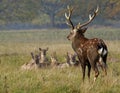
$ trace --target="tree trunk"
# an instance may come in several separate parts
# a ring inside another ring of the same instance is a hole
[[[50,14],[50,24],[51,28],[54,28],[55,26],[55,14]]]

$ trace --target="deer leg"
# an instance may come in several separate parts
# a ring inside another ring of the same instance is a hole
[[[91,67],[90,63],[86,66],[88,66],[88,76],[90,82],[90,77]]]
[[[103,58],[100,56],[98,63],[98,65],[102,70],[103,71],[104,71],[103,64]]]
[[[104,56],[103,57],[103,64],[104,62],[103,69],[106,76],[107,74],[107,66],[106,62],[107,58],[107,55],[106,55]]]
[[[93,62],[92,58],[90,61],[89,59],[90,65],[94,71],[95,72],[94,81],[95,83],[97,76],[98,78],[99,72],[97,67],[97,63],[95,63],[99,61],[95,60]]]
[[[103,56],[102,58],[102,56],[99,58],[99,62],[98,62],[100,66],[101,67],[103,72],[104,72],[105,75],[107,75],[107,67],[106,62],[107,56]]]
[[[82,67],[83,79],[83,83],[85,78],[85,73],[86,65],[84,64],[80,66],[82,66]]]
[[[95,82],[99,74],[99,72],[97,66],[95,64],[94,72],[95,70],[94,82]]]

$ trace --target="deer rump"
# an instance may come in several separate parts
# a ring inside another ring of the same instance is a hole
[[[96,73],[95,77],[97,77],[99,74],[97,67],[97,64],[100,65],[100,66],[105,73],[106,75],[107,73],[106,68],[107,70],[107,65],[106,63],[108,51],[107,47],[104,42],[103,40],[96,38],[92,39],[87,39],[85,43],[79,46],[78,49],[77,49],[73,47],[73,48],[76,52],[81,63],[82,69],[85,70],[87,64],[89,70],[90,68],[91,70],[91,66]],[[90,71],[89,73],[90,69],[88,72],[88,77],[90,77]],[[83,71],[84,73],[85,75],[85,71]]]

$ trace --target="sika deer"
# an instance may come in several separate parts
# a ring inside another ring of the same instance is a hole
[[[36,64],[34,56],[32,52],[31,53],[32,60],[31,58],[30,62],[24,64],[24,66],[23,64],[21,68],[26,70],[30,70],[34,68],[35,68]]]
[[[40,63],[48,62],[48,57],[47,59],[46,54],[48,50],[48,48],[45,49],[39,48],[40,54]]]
[[[53,53],[56,55],[52,56],[51,56],[50,60],[51,58],[51,65],[52,67],[63,68],[74,66],[78,66],[79,65],[79,61],[76,60],[76,56],[78,55],[75,54],[73,55],[67,52],[66,58],[66,62],[62,63],[59,62],[57,58],[56,53]]]
[[[54,52],[54,54],[50,57],[51,61],[51,66],[54,67],[59,66],[60,65],[60,61],[59,63],[56,55],[56,52]]]
[[[67,54],[67,58],[66,56],[67,62],[70,66],[79,66],[80,62],[76,59],[77,55],[75,54],[70,54],[68,51]]]
[[[32,57],[35,63],[37,68],[42,68],[47,67],[51,64],[47,62],[40,63],[40,57],[42,57],[38,54],[34,55],[32,55]]]
[[[72,30],[71,30],[69,35],[67,36],[68,40],[71,40],[72,42],[72,47],[75,52],[76,52],[80,62],[81,62],[82,71],[83,75],[83,82],[85,77],[85,70],[87,65],[88,69],[88,77],[90,80],[90,76],[91,66],[92,68],[93,69],[95,73],[94,80],[95,81],[99,74],[99,73],[97,66],[97,62],[102,63],[102,67],[105,73],[105,75],[107,74],[106,67],[106,63],[108,52],[107,46],[106,45],[102,39],[95,38],[91,39],[86,38],[84,35],[84,34],[87,29],[88,28],[84,26],[86,26],[94,19],[97,14],[99,9],[98,10],[98,6],[97,8],[93,15],[90,14],[89,17],[89,21],[85,22],[87,23],[82,24],[78,23],[78,25],[74,26],[71,20],[71,16],[73,9],[74,8],[67,7],[69,12],[68,16],[65,12],[65,16],[67,20],[67,23],[70,27],[71,25]]]

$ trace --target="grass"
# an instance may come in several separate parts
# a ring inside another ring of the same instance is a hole
[[[10,31],[1,31],[0,34],[0,93],[119,93],[120,91],[120,50],[119,48],[120,44],[119,37],[120,33],[118,29],[110,29],[112,28],[104,29],[106,28],[95,29],[91,28],[89,32],[85,34],[90,38],[94,36],[105,39],[106,43],[108,46],[109,51],[108,62],[108,75],[104,78],[101,73],[100,75],[95,83],[93,83],[93,80],[94,74],[92,70],[91,77],[91,81],[89,82],[86,75],[86,78],[84,84],[82,81],[82,76],[81,69],[80,67],[76,68],[72,67],[73,68],[59,69],[49,69],[51,68],[44,69],[25,71],[21,70],[20,67],[23,64],[30,61],[31,58],[30,53],[32,51],[37,51],[39,47],[45,48],[49,46],[48,57],[55,51],[56,51],[60,61],[64,63],[64,55],[65,57],[67,51],[73,52],[72,47],[71,49],[71,44],[66,38],[67,34],[69,33],[67,29],[66,30],[54,29],[47,30],[47,29],[40,30]],[[110,33],[115,33],[113,34],[112,35],[112,39]],[[101,33],[107,33],[102,35],[101,34]],[[108,32],[103,32],[106,31]]]

